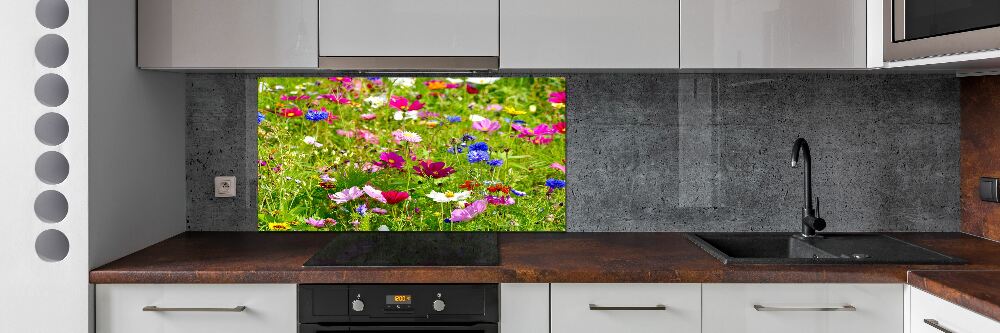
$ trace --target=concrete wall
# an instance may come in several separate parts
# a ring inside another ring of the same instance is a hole
[[[927,75],[831,73],[773,74],[576,74],[568,75],[568,231],[797,231],[802,201],[802,170],[790,168],[791,144],[800,135],[811,142],[814,167],[814,193],[821,198],[821,214],[829,223],[828,231],[957,231],[959,227],[959,80],[949,75]],[[256,146],[255,141],[256,75],[247,74],[192,74],[187,77],[188,123],[187,131],[188,225],[189,230],[256,230]],[[237,176],[237,198],[212,198],[212,177],[232,174]]]

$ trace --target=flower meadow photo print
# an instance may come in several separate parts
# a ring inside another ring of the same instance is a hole
[[[415,77],[265,77],[258,80],[257,146],[258,150],[258,229],[262,231],[566,231],[566,79],[561,77],[449,78]]]

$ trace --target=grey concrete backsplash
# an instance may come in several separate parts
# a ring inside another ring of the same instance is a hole
[[[762,74],[659,74],[572,74],[568,76],[567,227],[569,231],[797,231],[802,203],[802,170],[790,168],[792,142],[799,136],[809,140],[813,159],[814,194],[821,199],[820,213],[829,223],[827,231],[955,231],[959,230],[959,79],[946,75],[828,73]],[[189,230],[256,231],[256,74],[192,74],[187,77],[187,148],[188,226]],[[237,175],[237,198],[214,198],[212,179],[220,175]]]

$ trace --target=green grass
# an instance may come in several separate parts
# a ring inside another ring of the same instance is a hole
[[[455,81],[452,88],[431,89],[426,82],[442,85],[451,83],[444,78],[416,78],[412,85],[388,79],[353,78],[350,84],[323,77],[278,77],[259,79],[258,110],[265,118],[257,127],[259,168],[258,203],[259,231],[374,231],[383,226],[395,231],[565,231],[565,188],[551,189],[545,184],[547,179],[565,180],[565,173],[551,166],[555,163],[565,164],[566,139],[564,130],[543,137],[548,143],[532,142],[533,137],[520,137],[511,124],[519,120],[529,129],[541,124],[565,126],[565,104],[549,102],[550,93],[565,91],[565,78],[502,78],[486,85]],[[514,198],[515,203],[510,205],[489,204],[484,211],[468,221],[447,223],[454,210],[464,207],[462,202],[439,203],[426,196],[431,192],[460,192],[467,181],[478,185],[464,203],[472,203],[489,195]],[[411,198],[396,204],[383,203],[367,195],[337,205],[329,195],[354,187],[360,188],[370,186],[383,191],[407,191]],[[374,96],[399,96],[412,101],[418,98],[424,104],[417,119],[396,120],[393,115],[400,111],[390,105],[366,100]],[[412,168],[423,160],[444,162],[455,170],[454,174],[437,179],[420,176]],[[467,146],[484,141],[489,147],[490,159],[503,160],[502,166],[492,167],[485,162],[469,163]],[[500,128],[492,133],[475,130],[470,119],[474,114],[500,123]],[[378,165],[383,152],[392,152],[406,158],[402,170]],[[418,143],[394,140],[393,131],[414,132],[423,139]],[[304,117],[308,110],[325,111],[337,119],[313,121]],[[525,197],[488,189],[488,185],[498,183],[524,193]],[[345,104],[320,97],[326,93],[346,97]],[[331,219],[320,228],[306,223],[307,219]],[[359,131],[365,131],[378,140],[359,138]],[[304,115],[283,116],[294,107]],[[364,215],[356,211],[362,203],[369,209]],[[305,96],[304,99],[282,100],[282,96]],[[479,89],[477,93],[467,92],[467,84]],[[488,110],[491,104],[498,104],[504,110]],[[362,114],[374,114],[376,119],[364,120]],[[304,140],[307,136],[314,138],[319,147]],[[453,123],[446,116],[460,116],[461,120]],[[336,180],[324,182],[321,177],[325,175]],[[373,213],[376,208],[385,210],[385,214]],[[467,135],[475,136],[475,140],[462,140]]]

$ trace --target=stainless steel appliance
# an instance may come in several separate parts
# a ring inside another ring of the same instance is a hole
[[[435,332],[498,333],[499,299],[498,284],[432,284],[420,285],[404,284],[400,285],[358,284],[304,284],[298,286],[299,333],[344,332]]]
[[[884,0],[884,61],[898,61],[989,50],[1000,49],[1000,1],[992,0]]]

